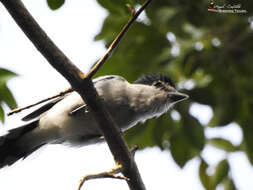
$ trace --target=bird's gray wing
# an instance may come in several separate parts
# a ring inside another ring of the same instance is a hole
[[[23,118],[21,119],[24,121],[28,121],[34,119],[50,109],[51,108],[57,103],[62,100],[65,96],[61,96],[49,102],[38,109],[29,114]],[[95,86],[99,84],[100,82],[104,82],[108,80],[110,80],[116,78],[120,80],[124,80],[125,79],[119,76],[113,75],[108,75],[106,76],[102,76],[97,78],[93,80],[93,82]],[[80,114],[86,113],[88,112],[86,104],[82,104],[77,106],[69,113],[70,116],[74,116]]]
[[[83,104],[81,104],[76,106],[69,112],[69,116],[75,116],[82,115],[89,112],[88,107],[85,103]],[[102,76],[97,78],[93,80],[93,82],[96,88],[96,86],[101,82],[105,82],[112,79],[117,78],[119,80],[123,80],[125,79],[119,76],[113,75],[105,75],[107,76]]]
[[[60,96],[62,97],[59,97],[49,102],[36,110],[22,118],[22,121],[28,121],[34,119],[50,109],[51,108],[57,103],[62,100],[65,96]]]

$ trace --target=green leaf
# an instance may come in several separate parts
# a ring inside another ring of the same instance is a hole
[[[185,165],[188,160],[192,158],[189,153],[188,151],[189,149],[187,148],[189,148],[187,144],[188,143],[182,135],[178,134],[177,135],[173,135],[170,142],[170,148],[172,156],[175,161],[181,168]]]
[[[205,188],[207,190],[213,190],[211,186],[211,179],[209,175],[207,175],[207,170],[209,166],[208,165],[205,161],[206,160],[201,159],[201,161],[199,167],[199,177],[202,184]]]
[[[249,118],[248,120],[243,122],[242,124],[243,128],[242,126],[243,133],[244,139],[243,137],[242,147],[244,148],[245,152],[246,153],[251,164],[252,166],[253,164],[253,137],[252,139],[253,135],[253,129],[251,123],[252,123],[252,119]]]
[[[3,124],[4,122],[4,118],[5,120],[4,115],[4,111],[1,105],[0,106],[0,120]]]
[[[184,114],[183,121],[183,128],[185,136],[189,139],[188,140],[195,149],[196,147],[196,151],[199,152],[204,148],[205,142],[204,128],[203,127],[196,118],[195,118],[189,114]]]
[[[6,84],[10,78],[17,76],[17,74],[13,72],[3,68],[0,68],[0,120],[3,124],[4,122],[4,111],[2,105],[3,102],[7,104],[10,108],[14,108],[17,107],[16,101],[15,100],[11,92],[8,88]]]
[[[202,184],[205,188],[207,190],[215,190],[217,185],[222,182],[222,181],[227,179],[229,168],[229,166],[227,160],[222,160],[216,167],[215,172],[213,176],[209,176],[207,173],[208,165],[202,158],[199,168],[199,176]]]
[[[13,72],[3,68],[0,68],[0,84],[6,83],[7,81],[13,77],[17,76],[17,74]]]
[[[106,9],[112,14],[116,14],[123,15],[127,14],[130,15],[130,11],[126,6],[126,4],[131,4],[129,5],[133,6],[133,2],[129,0],[119,0],[121,1],[115,0],[97,0],[97,1],[100,5]]]
[[[221,161],[220,161],[218,165],[217,164],[216,169],[214,174],[211,178],[212,185],[214,189],[215,189],[217,185],[221,183],[227,176],[229,171],[229,165],[226,159],[225,159]]]
[[[176,127],[176,123],[170,118],[168,114],[166,114],[158,118],[155,118],[155,128],[153,129],[152,136],[155,142],[161,149],[168,148],[168,146],[165,146],[164,148],[164,143],[165,141],[169,141],[169,139]]]
[[[239,147],[235,146],[229,141],[225,139],[221,138],[210,138],[212,139],[208,139],[208,143],[216,147],[224,150],[228,152],[234,152],[239,150]]]
[[[237,189],[232,179],[231,178],[227,178],[224,182],[224,190],[237,190]]]
[[[189,142],[187,138],[183,132],[179,130],[180,131],[176,132],[171,136],[170,141],[170,148],[171,154],[176,163],[182,168],[187,162],[199,153]]]
[[[13,109],[17,107],[16,101],[15,100],[11,92],[7,86],[6,84],[0,84],[0,102],[2,101],[6,103],[7,104],[9,108]]]
[[[177,164],[181,167],[183,167],[186,163],[188,161],[195,156],[199,154],[202,150],[204,146],[205,142],[204,130],[198,120],[189,114],[189,108],[190,104],[186,102],[179,104],[176,107],[182,117],[183,115],[182,119],[178,122],[177,131],[173,133],[170,139],[171,146],[170,147],[171,152],[172,156]]]
[[[190,103],[188,102],[183,102],[176,105],[176,108],[183,117],[182,118],[180,121],[182,128],[182,132],[193,149],[195,149],[197,155],[203,148],[205,144],[205,141],[204,128],[196,118],[189,114]]]
[[[49,9],[55,10],[59,9],[65,2],[65,0],[47,0],[48,6],[51,8]]]

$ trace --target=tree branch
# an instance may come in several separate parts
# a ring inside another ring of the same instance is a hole
[[[82,185],[83,187],[84,182],[92,179],[106,178],[123,179],[128,181],[129,179],[123,176],[121,176],[115,175],[122,172],[123,171],[123,167],[120,165],[118,166],[115,167],[117,168],[114,168],[110,171],[98,173],[97,174],[93,174],[85,175],[80,181],[78,188],[78,190],[81,190]]]
[[[51,40],[36,22],[30,14],[26,9],[23,4],[20,0],[0,0],[6,8],[16,22],[23,31],[36,47],[54,68],[66,78],[71,85],[73,89],[77,91],[90,108],[94,115],[114,157],[116,165],[120,165],[124,168],[122,172],[125,177],[129,178],[128,184],[131,190],[144,190],[145,188],[137,168],[132,156],[128,150],[127,146],[122,137],[119,129],[109,114],[106,110],[102,101],[99,97],[90,78],[92,76],[93,76],[102,64],[98,64],[93,71],[93,70],[89,73],[88,77],[77,68],[61,51]],[[152,0],[147,0],[147,4]]]

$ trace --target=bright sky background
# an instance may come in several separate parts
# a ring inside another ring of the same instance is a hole
[[[51,145],[43,148],[32,155],[23,161],[20,161],[10,167],[0,170],[0,189],[8,190],[19,189],[33,190],[58,189],[65,190],[76,189],[80,178],[84,175],[108,170],[114,167],[114,162],[106,144],[98,144],[77,149],[58,145]],[[41,26],[54,41],[73,62],[84,71],[87,72],[90,64],[102,56],[105,51],[102,42],[93,42],[94,35],[97,34],[107,13],[98,6],[94,0],[86,0],[66,1],[65,5],[59,10],[55,11],[51,11],[47,6],[45,0],[33,1],[23,0],[23,2]],[[19,106],[27,105],[47,97],[53,95],[69,86],[67,82],[49,65],[14,22],[2,5],[0,3],[0,66],[12,70],[20,75],[9,82],[9,86],[14,93]],[[168,151],[161,151],[157,148],[150,148],[136,153],[136,161],[147,189],[157,189],[157,187],[164,189],[173,189],[182,190],[186,189],[199,190],[204,189],[199,181],[197,172],[199,163],[197,159],[191,161],[181,170],[174,162]],[[235,178],[238,189],[243,190],[248,190],[253,188],[253,170],[245,156],[241,153],[234,153],[230,156],[221,151],[210,147],[206,147],[202,155],[209,163],[214,164],[227,156],[232,167],[232,171],[231,175]],[[232,124],[227,127],[216,129],[209,129],[206,134],[210,138],[218,135],[231,140],[235,144],[239,144],[241,140],[242,136],[240,129],[236,124]],[[84,186],[85,189],[117,189],[128,190],[128,187],[124,181],[105,179],[103,180],[95,180],[87,182]],[[195,104],[191,110],[192,114],[198,117],[202,123],[207,123],[213,113],[208,107]],[[8,117],[5,127],[0,124],[0,128],[5,129],[9,127],[15,127],[19,125],[20,115]]]

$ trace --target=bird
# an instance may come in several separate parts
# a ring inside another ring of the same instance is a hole
[[[20,159],[25,158],[38,149],[47,144],[68,144],[72,146],[83,146],[96,143],[103,141],[103,135],[101,132],[92,112],[77,92],[73,91],[50,101],[21,119],[27,123],[25,125],[13,128],[0,135],[0,168],[11,165]],[[102,98],[106,108],[121,132],[123,132],[140,122],[144,123],[147,120],[154,117],[158,117],[168,111],[170,107],[179,102],[188,98],[188,95],[178,92],[172,80],[167,75],[161,74],[147,74],[141,76],[131,84],[121,76],[113,75],[102,76],[94,79],[93,82],[100,98]]]

